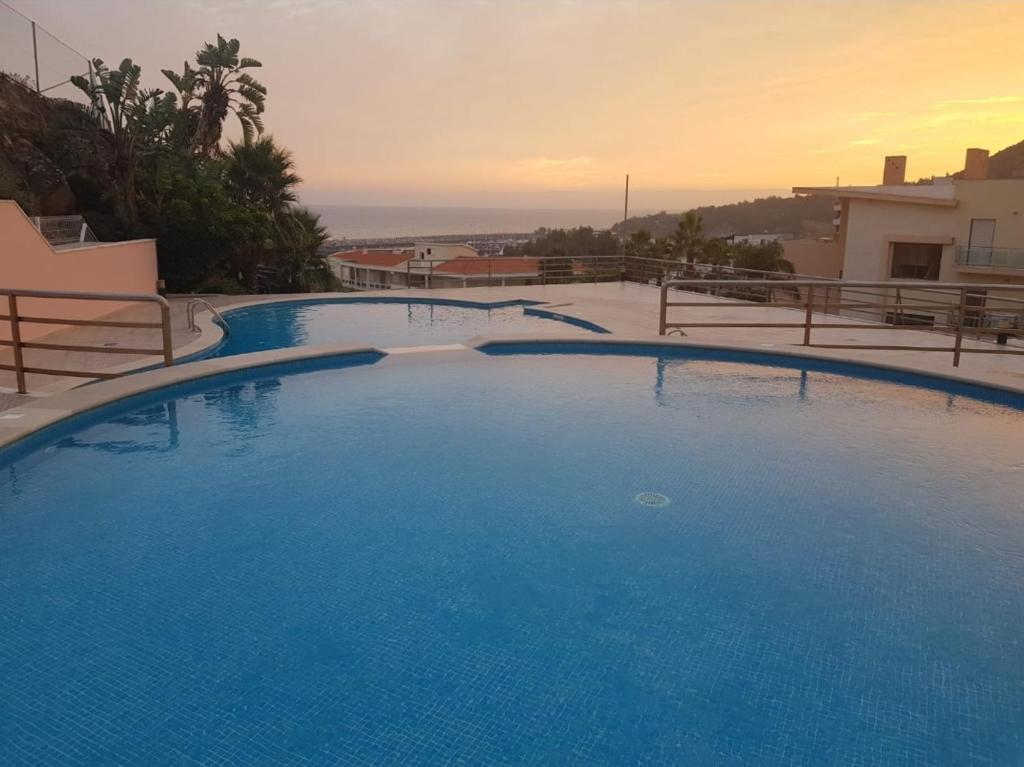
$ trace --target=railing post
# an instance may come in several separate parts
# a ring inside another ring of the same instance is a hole
[[[163,349],[164,365],[169,367],[173,365],[173,346],[171,328],[170,309],[168,305],[162,303],[159,305],[161,316],[161,326]]]
[[[18,394],[27,394],[20,332],[20,319],[18,315],[17,297],[11,293],[8,297],[8,304],[10,329]]]
[[[666,333],[667,315],[667,298],[668,284],[663,284],[661,288],[660,313],[659,324],[659,335],[663,337]]]
[[[814,286],[808,285],[807,292],[807,297],[805,319],[803,345],[809,347],[811,336],[811,329],[813,318],[813,310],[814,304],[813,300],[814,290]]]
[[[967,301],[967,288],[960,288],[960,298],[958,314],[957,318],[953,366],[958,368],[960,360],[962,347],[964,318]]]

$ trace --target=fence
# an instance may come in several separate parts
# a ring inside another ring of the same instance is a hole
[[[727,266],[618,255],[589,255],[572,257],[558,256],[536,257],[469,257],[450,259],[398,259],[392,264],[362,264],[357,261],[339,263],[338,273],[344,287],[354,290],[385,290],[389,289],[483,287],[515,285],[541,285],[586,282],[626,281],[660,285],[665,279],[698,278],[741,281],[747,279],[790,280],[809,277],[780,272],[744,269]],[[741,295],[744,288],[736,286],[734,293]]]
[[[46,96],[67,99],[88,105],[91,101],[84,93],[70,83],[70,78],[75,75],[91,77],[92,71],[90,59],[11,6],[4,0],[0,0],[0,70],[14,76],[26,86]]]
[[[10,330],[10,340],[0,340],[0,347],[12,348],[13,364],[0,364],[0,369],[15,372],[18,393],[27,393],[26,374],[34,374],[102,379],[116,378],[120,373],[67,369],[58,369],[25,364],[24,350],[139,355],[161,355],[165,367],[173,364],[172,338],[170,320],[170,306],[166,299],[156,294],[119,293],[95,293],[6,289],[0,288],[0,296],[6,297],[6,314],[0,314],[0,321],[8,321]],[[156,329],[161,330],[161,348],[133,348],[105,345],[62,344],[44,341],[22,341],[21,327],[24,323],[63,326]],[[41,314],[22,314],[19,308],[19,298],[34,299],[62,299],[115,302],[142,302],[156,304],[160,312],[159,322],[123,321],[116,320],[57,318]]]
[[[659,335],[686,328],[779,329],[800,329],[803,333],[802,345],[816,348],[947,352],[953,354],[953,366],[959,366],[962,353],[1023,355],[1024,349],[1008,343],[1011,338],[1024,337],[1024,286],[952,283],[888,282],[852,282],[817,280],[791,280],[783,283],[773,280],[670,280],[661,285]],[[812,331],[847,331],[908,330],[936,331],[952,337],[952,345],[831,343],[812,342]],[[762,313],[756,321],[669,321],[669,309],[686,308],[690,313],[718,309],[724,305],[732,309],[799,309],[802,314],[778,315],[774,320]],[[734,300],[669,300],[669,290],[712,293],[716,297]],[[972,336],[977,340],[996,340],[992,343],[964,346],[964,338]],[[734,291],[742,287],[742,297],[722,295],[722,291]],[[866,320],[852,321],[852,315],[868,315]]]
[[[47,240],[55,248],[88,243],[99,242],[97,238],[83,217],[78,215],[69,216],[51,216],[43,217],[35,216],[30,219],[35,227]]]

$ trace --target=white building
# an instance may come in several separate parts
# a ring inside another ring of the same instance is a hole
[[[734,234],[726,238],[726,242],[731,245],[741,244],[758,245],[764,245],[778,241],[785,241],[793,239],[793,235],[788,233],[754,233],[752,234]]]
[[[417,242],[414,246],[415,259],[419,261],[428,260],[445,261],[457,258],[479,257],[479,252],[474,248],[468,245],[459,243]]]

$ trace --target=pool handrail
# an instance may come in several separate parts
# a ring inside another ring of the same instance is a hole
[[[223,329],[226,336],[230,337],[230,325],[220,312],[208,301],[202,298],[191,298],[186,307],[186,319],[188,329],[193,332],[200,332],[196,321],[196,312],[197,308],[202,307],[206,308],[217,322],[219,322]]]

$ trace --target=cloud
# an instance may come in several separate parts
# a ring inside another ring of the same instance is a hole
[[[933,108],[942,109],[952,106],[979,105],[1011,104],[1018,103],[1024,103],[1024,96],[1016,95],[1006,95],[1002,96],[993,96],[981,98],[972,98],[947,100],[940,102]]]
[[[586,156],[564,158],[534,157],[525,159],[515,163],[512,170],[514,175],[547,184],[560,184],[574,186],[594,181],[600,175],[600,165],[594,158]]]

